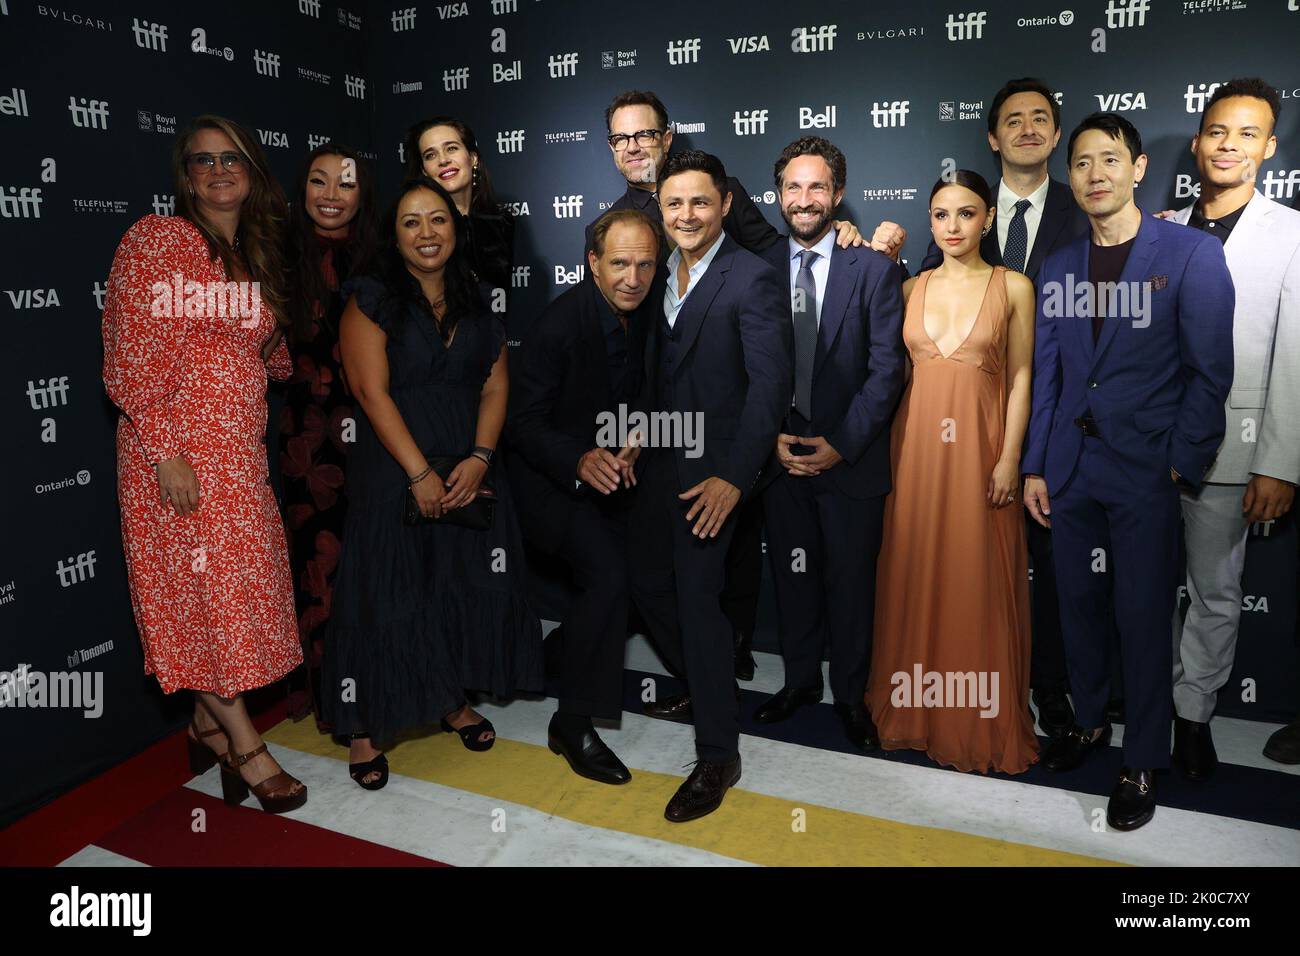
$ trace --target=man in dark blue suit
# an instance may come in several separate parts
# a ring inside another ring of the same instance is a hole
[[[1020,271],[1037,284],[1041,264],[1049,254],[1090,234],[1087,216],[1075,202],[1069,185],[1049,177],[1048,164],[1061,136],[1060,111],[1055,92],[1038,78],[1009,79],[994,96],[987,114],[987,143],[1000,162],[1000,178],[997,185],[995,226],[981,240],[981,253],[985,261]],[[1027,540],[1033,560],[1031,686],[1041,729],[1049,736],[1058,736],[1071,728],[1074,718],[1067,696],[1067,676],[1052,555],[1052,533],[1027,518]],[[871,245],[896,258],[906,237],[905,229],[886,221],[878,226]],[[942,262],[942,253],[932,239],[918,272],[934,268]]]
[[[1233,380],[1233,287],[1221,244],[1210,235],[1143,214],[1134,201],[1134,186],[1144,175],[1147,162],[1137,130],[1121,115],[1095,112],[1074,129],[1068,144],[1071,190],[1090,220],[1092,235],[1048,256],[1039,275],[1032,412],[1023,461],[1025,505],[1036,522],[1051,527],[1067,660],[1078,725],[1047,748],[1042,761],[1048,770],[1069,771],[1109,744],[1111,729],[1105,714],[1110,676],[1108,632],[1112,602],[1121,645],[1126,711],[1122,770],[1108,804],[1107,822],[1118,830],[1142,827],[1155,814],[1155,771],[1169,766],[1172,686],[1172,646],[1169,636],[1177,583],[1181,484],[1200,485],[1225,435],[1224,405]]]
[[[880,252],[864,249],[836,248],[830,219],[843,197],[847,172],[843,152],[822,137],[805,137],[786,146],[773,170],[789,238],[762,254],[782,277],[793,315],[795,370],[793,398],[765,478],[772,479],[762,498],[776,593],[785,676],[784,687],[756,711],[755,719],[764,723],[787,719],[801,705],[822,700],[821,652],[829,636],[831,682],[835,709],[851,742],[865,750],[878,746],[877,733],[862,703],[871,659],[876,560],[882,532],[884,498],[890,488],[890,424],[904,378],[901,287],[896,265]]]
[[[792,393],[790,310],[777,273],[763,260],[739,247],[721,228],[731,203],[725,171],[718,158],[693,149],[670,156],[659,177],[658,192],[665,230],[676,247],[660,275],[662,307],[647,338],[645,387],[640,410],[650,416],[638,461],[639,486],[631,520],[630,570],[634,599],[669,666],[687,677],[699,762],[665,809],[666,818],[677,823],[714,811],[740,775],[738,701],[734,672],[732,629],[721,607],[727,549],[735,527],[733,511],[754,492],[762,469],[773,448]]]

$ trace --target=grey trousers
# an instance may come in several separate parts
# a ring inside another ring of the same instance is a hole
[[[1175,608],[1173,627],[1173,695],[1177,716],[1190,720],[1207,723],[1215,710],[1218,690],[1228,681],[1233,664],[1242,604],[1242,575],[1248,526],[1241,511],[1246,485],[1205,484],[1195,491],[1183,490],[1181,497],[1187,563],[1186,588],[1191,602],[1184,619]]]

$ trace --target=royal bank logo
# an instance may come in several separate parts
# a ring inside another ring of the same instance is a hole
[[[580,54],[574,52],[552,55],[548,59],[548,70],[550,78],[575,77]]]
[[[1145,26],[1145,18],[1150,6],[1150,0],[1109,0],[1105,9],[1106,25],[1108,29],[1116,29]]]
[[[557,196],[553,197],[553,206],[555,217],[559,219],[569,219],[581,217],[583,205],[583,195],[579,195]]]
[[[698,63],[699,53],[701,46],[701,39],[697,37],[686,39],[670,41],[667,46],[668,64],[674,66],[694,63]]]
[[[910,111],[910,100],[898,101],[874,102],[870,112],[873,128],[891,128],[906,126],[907,116]]]
[[[4,186],[0,184],[0,218],[41,218],[42,192],[41,188]]]
[[[338,25],[359,32],[362,28],[362,19],[360,15],[352,13],[339,6],[337,9],[337,19]]]
[[[137,122],[139,131],[175,135],[177,123],[175,115],[168,116],[147,110],[137,110]]]
[[[393,32],[403,32],[415,29],[417,13],[417,8],[413,7],[408,7],[392,11],[390,20]]]
[[[276,53],[254,49],[253,54],[256,75],[279,79],[280,73],[280,56]]]
[[[445,92],[467,91],[469,76],[469,67],[455,67],[443,70],[442,79]]]
[[[15,87],[11,89],[10,95],[0,96],[0,115],[6,115],[20,117],[29,117],[29,113],[25,89]]]
[[[1188,84],[1184,96],[1187,113],[1196,114],[1203,112],[1208,98],[1212,96],[1215,90],[1222,84],[1218,82],[1210,83]]]
[[[987,11],[982,11],[962,13],[950,13],[945,23],[947,40],[954,41],[977,40],[983,38],[983,28],[987,20]]]
[[[1094,94],[1098,102],[1098,110],[1104,112],[1119,112],[1141,110],[1147,109],[1145,94],[1142,90],[1138,92],[1122,92],[1099,94]]]
[[[769,109],[746,109],[733,112],[733,130],[736,136],[765,135],[769,113]]]
[[[791,32],[791,50],[795,53],[828,52],[834,50],[834,41],[837,34],[837,25],[822,25],[818,26],[794,28]]]
[[[519,153],[523,151],[525,139],[525,130],[521,129],[497,132],[496,140],[498,152],[503,154],[510,153]]]
[[[132,31],[136,47],[155,52],[166,52],[168,33],[168,28],[163,24],[132,18]]]
[[[601,63],[602,69],[617,69],[636,66],[637,50],[621,51],[601,51]]]
[[[109,117],[109,105],[107,101],[70,96],[68,108],[74,127],[101,130],[107,130]]]
[[[767,35],[752,35],[726,39],[732,55],[762,52],[770,52],[769,40]]]
[[[939,120],[944,122],[966,120],[978,120],[983,117],[984,101],[939,101]]]

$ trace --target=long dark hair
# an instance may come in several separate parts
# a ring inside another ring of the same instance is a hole
[[[405,146],[407,179],[415,179],[425,175],[419,143],[421,137],[428,130],[437,126],[447,126],[456,130],[467,152],[475,155],[479,161],[472,175],[471,199],[469,208],[472,213],[485,213],[498,214],[497,201],[487,166],[472,129],[461,120],[448,116],[437,116],[414,123],[409,129]]]
[[[356,271],[375,276],[387,290],[379,307],[393,309],[393,317],[399,326],[413,306],[432,319],[444,343],[450,342],[458,322],[478,316],[485,310],[467,254],[467,218],[460,214],[449,194],[437,181],[425,175],[405,180],[381,221],[378,240],[366,262]],[[397,246],[396,223],[400,203],[405,196],[418,189],[428,189],[441,197],[448,207],[454,226],[455,246],[444,267],[444,315],[439,321],[419,282],[410,271]]]
[[[311,339],[312,321],[319,305],[322,321],[332,321],[328,308],[330,294],[335,290],[328,288],[321,267],[323,245],[316,231],[316,225],[306,209],[306,188],[311,171],[319,157],[326,155],[338,156],[351,161],[356,172],[357,196],[356,214],[350,224],[346,245],[335,251],[334,268],[340,283],[345,280],[352,265],[364,259],[376,240],[375,212],[373,179],[369,167],[354,150],[342,144],[324,143],[309,153],[298,174],[291,211],[288,264],[291,271],[290,315],[292,320],[292,334],[297,342]]]
[[[986,210],[994,207],[993,193],[986,179],[977,172],[966,169],[958,169],[949,176],[941,177],[934,185],[929,197],[931,204],[936,194],[942,189],[951,185],[960,185],[975,193],[985,205]]]
[[[171,161],[175,187],[176,215],[192,223],[205,238],[212,260],[220,258],[229,278],[233,280],[235,273],[235,250],[215,228],[202,217],[191,194],[187,168],[191,140],[200,130],[211,129],[226,133],[247,162],[251,190],[241,207],[235,243],[241,247],[251,277],[260,284],[260,296],[282,327],[289,324],[284,257],[284,238],[288,217],[287,205],[282,188],[272,173],[257,138],[238,122],[212,114],[203,114],[194,118],[181,129],[174,142]]]

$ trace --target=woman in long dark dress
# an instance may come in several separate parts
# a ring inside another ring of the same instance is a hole
[[[289,264],[293,281],[290,302],[291,325],[288,337],[294,372],[284,391],[284,404],[278,419],[278,450],[299,630],[303,645],[305,674],[301,680],[291,679],[291,716],[298,717],[313,709],[321,723],[318,699],[325,630],[330,613],[346,510],[345,477],[348,451],[356,437],[354,403],[346,385],[339,349],[339,324],[345,302],[340,290],[353,264],[359,261],[374,242],[373,186],[370,171],[355,151],[339,144],[326,143],[309,153],[299,176],[292,213]]]
[[[468,749],[487,750],[495,736],[492,725],[467,704],[467,688],[503,697],[543,687],[540,623],[522,593],[522,545],[507,485],[488,471],[505,417],[508,382],[504,324],[486,309],[461,250],[465,223],[445,189],[425,177],[405,184],[390,215],[383,220],[376,274],[348,280],[340,338],[343,364],[358,407],[358,439],[349,459],[347,520],[324,661],[323,710],[337,732],[352,735],[351,772],[361,785],[376,788],[386,780],[386,760],[370,742],[387,743],[406,730],[441,722],[444,730],[457,730]],[[471,501],[487,477],[499,500],[491,530],[479,531],[437,520],[407,526],[401,519],[408,487],[424,515],[438,519]],[[461,460],[445,474],[432,471],[428,459],[451,455]]]

